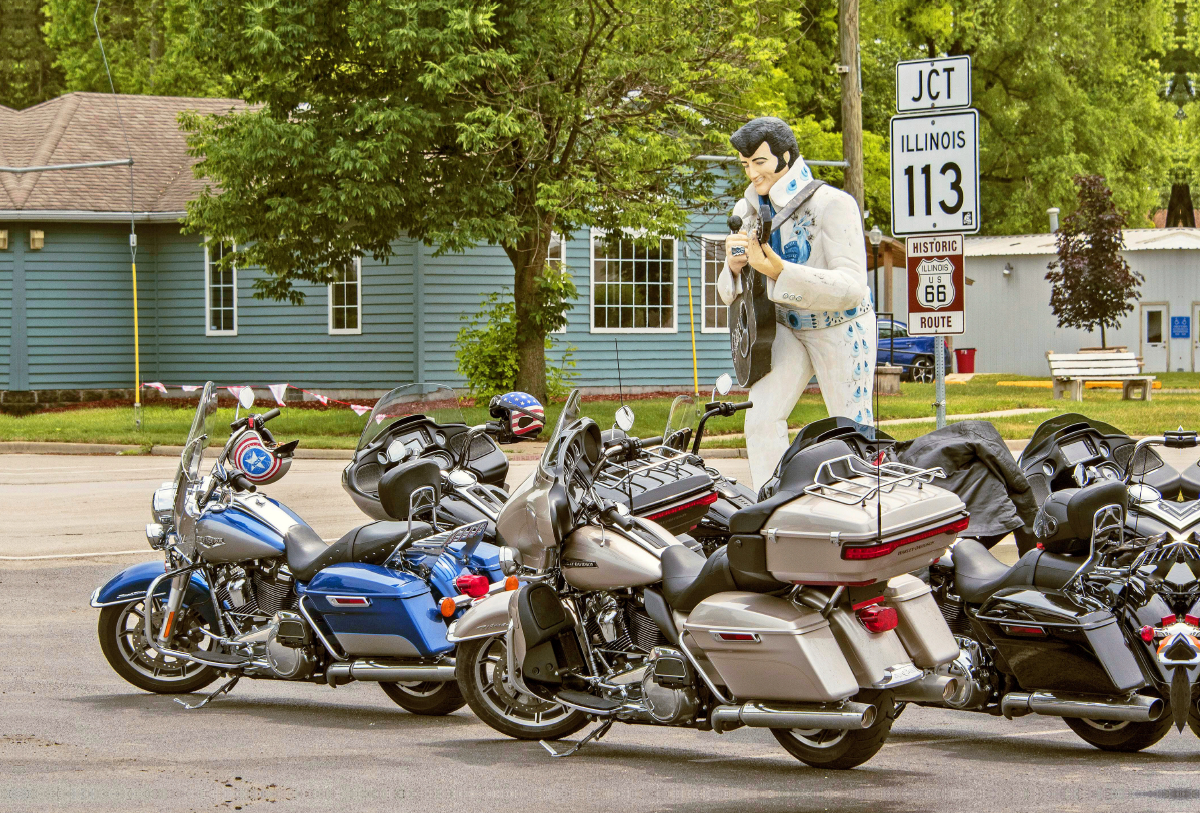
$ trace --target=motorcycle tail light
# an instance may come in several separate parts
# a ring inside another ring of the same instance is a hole
[[[844,560],[856,561],[880,558],[890,554],[901,547],[940,535],[952,533],[957,534],[965,530],[969,524],[969,517],[962,517],[949,524],[885,543],[856,546],[847,545],[842,548],[841,557]]]
[[[489,588],[489,582],[487,578],[481,575],[471,574],[464,574],[457,577],[454,582],[455,586],[461,593],[473,598],[479,598],[487,595]]]
[[[1172,625],[1177,622],[1177,616],[1173,614],[1165,616],[1161,619],[1160,625],[1164,627]]]
[[[894,608],[878,605],[872,605],[858,610],[857,615],[860,621],[869,632],[880,633],[895,629],[898,624],[898,613]]]
[[[1140,636],[1143,641],[1148,643],[1154,640],[1154,628],[1148,625],[1144,625],[1140,631]]]
[[[1184,622],[1192,626],[1200,627],[1200,619],[1196,616],[1191,614],[1187,614],[1184,618]]]

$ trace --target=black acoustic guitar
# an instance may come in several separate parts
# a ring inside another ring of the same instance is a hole
[[[735,373],[740,386],[749,387],[772,370],[772,348],[776,331],[775,304],[768,299],[766,276],[748,264],[741,270],[742,290],[728,307],[731,349]],[[769,245],[772,220],[769,207],[762,205],[759,212],[757,234],[760,244]],[[740,216],[733,215],[727,220],[731,233],[737,233],[743,227]]]

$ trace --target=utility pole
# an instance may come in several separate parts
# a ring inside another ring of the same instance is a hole
[[[855,197],[861,211],[864,205],[861,86],[859,50],[859,0],[839,0],[839,63],[838,70],[841,82],[843,143],[843,158],[849,163],[844,172],[844,191]]]

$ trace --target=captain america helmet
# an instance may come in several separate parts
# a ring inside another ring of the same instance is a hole
[[[531,440],[536,438],[544,427],[544,409],[541,403],[531,395],[524,392],[514,391],[492,397],[489,407],[489,415],[501,422],[501,433],[500,438],[502,442],[511,442],[517,440]]]
[[[273,483],[283,477],[289,471],[292,460],[291,455],[282,456],[275,453],[273,448],[276,444],[267,445],[256,431],[247,431],[236,441],[231,459],[233,463],[245,476],[248,480],[256,485]]]

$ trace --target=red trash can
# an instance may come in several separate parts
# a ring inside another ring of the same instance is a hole
[[[970,374],[975,372],[975,348],[963,348],[955,350],[957,373]]]

